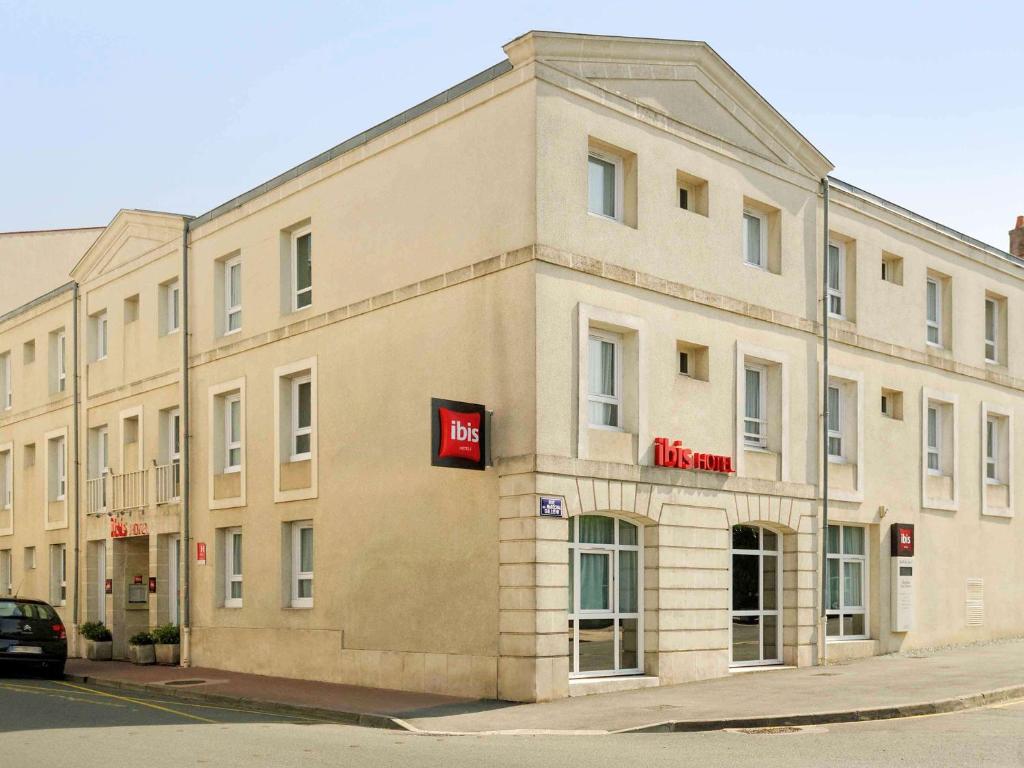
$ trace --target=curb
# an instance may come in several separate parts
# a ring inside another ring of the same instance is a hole
[[[811,713],[724,719],[663,721],[655,724],[610,731],[611,734],[656,733],[688,733],[718,730],[816,725],[896,719],[948,713],[977,708],[993,704],[1024,698],[1024,685],[1016,685],[988,691],[929,702],[881,707]]]
[[[259,713],[302,716],[342,724],[372,728],[407,731],[415,729],[397,718],[378,714],[335,710],[294,704],[287,704],[241,697],[181,690],[157,683],[140,683],[66,673],[63,679],[85,684],[89,683],[119,690],[158,693],[167,697],[188,702],[240,706]]]

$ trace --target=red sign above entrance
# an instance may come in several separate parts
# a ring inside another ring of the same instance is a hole
[[[111,518],[110,523],[110,534],[111,538],[123,538],[131,536],[148,536],[148,524],[144,522],[134,522],[130,524],[119,518]]]
[[[697,452],[683,446],[680,440],[670,442],[668,438],[659,437],[654,439],[655,458],[654,462],[656,466],[712,472],[726,474],[734,473],[733,461],[731,456]]]

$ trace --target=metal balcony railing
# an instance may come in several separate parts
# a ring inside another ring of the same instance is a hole
[[[112,489],[111,498],[111,512],[117,512],[145,508],[147,504],[147,471],[143,469],[123,474],[110,476]]]
[[[170,464],[164,465],[158,465],[154,467],[156,504],[160,505],[178,501],[181,497],[180,476],[180,464],[177,460]]]

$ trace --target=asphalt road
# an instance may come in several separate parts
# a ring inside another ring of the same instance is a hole
[[[351,766],[360,768],[438,766],[449,768],[561,766],[697,766],[701,768],[748,766],[771,768],[886,766],[940,768],[944,766],[1024,766],[1024,701],[946,715],[760,733],[642,734],[626,736],[435,736],[345,726],[232,708],[190,704],[165,697],[63,682],[0,678],[0,764],[15,766],[65,764],[83,768],[135,765],[160,768],[214,765],[220,768]]]

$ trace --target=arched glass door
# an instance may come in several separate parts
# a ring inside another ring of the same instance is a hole
[[[642,528],[632,523],[608,516],[584,515],[569,519],[569,648],[571,677],[585,677],[640,673],[643,669],[642,626]]]
[[[731,649],[731,665],[736,666],[748,666],[781,663],[782,634],[781,607],[782,600],[781,581],[782,536],[766,527],[754,525],[737,525],[732,528]]]

